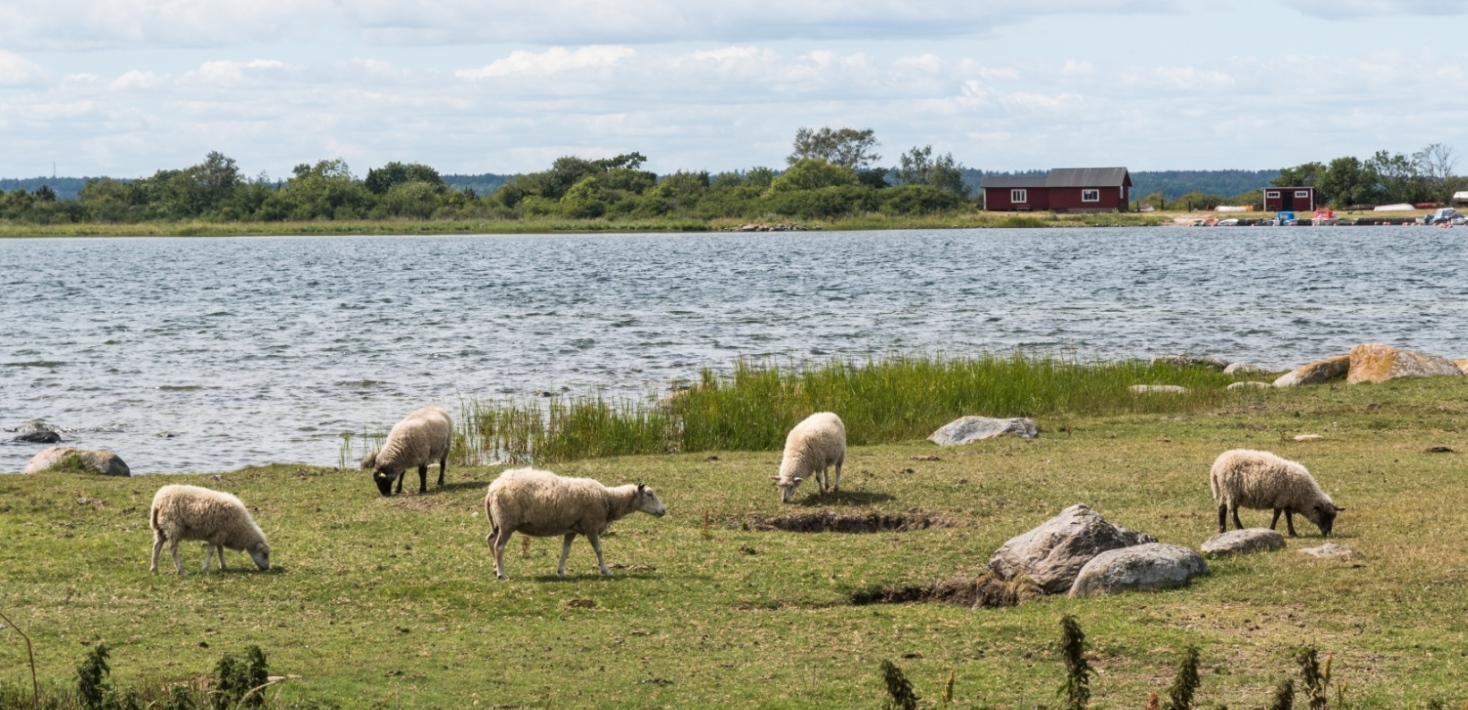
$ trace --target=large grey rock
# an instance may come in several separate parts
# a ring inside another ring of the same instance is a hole
[[[1038,437],[1038,431],[1034,422],[1027,418],[998,419],[978,416],[965,416],[953,421],[935,431],[927,440],[942,446],[957,446],[1008,434],[1013,434],[1025,439]]]
[[[1069,593],[1071,597],[1107,595],[1133,591],[1154,591],[1185,586],[1191,578],[1208,573],[1207,564],[1198,553],[1186,547],[1161,543],[1150,543],[1103,552],[1091,559],[1080,571]]]
[[[74,447],[52,447],[35,454],[21,473],[28,474],[40,473],[74,460],[82,472],[97,475],[130,477],[130,469],[116,453],[106,450],[91,451],[78,449]]]
[[[1155,357],[1151,361],[1151,365],[1168,365],[1181,368],[1192,367],[1201,367],[1221,371],[1228,367],[1230,363],[1219,358],[1181,355],[1164,355]]]
[[[1067,507],[1058,515],[1026,533],[1009,540],[991,555],[989,566],[1001,579],[1009,580],[1022,575],[1028,576],[1047,594],[1063,593],[1070,589],[1081,569],[1094,557],[1106,551],[1157,541],[1153,537],[1131,531],[1108,522],[1083,503]]]
[[[1233,530],[1210,537],[1201,546],[1201,551],[1208,555],[1241,555],[1282,549],[1286,547],[1284,536],[1279,532],[1265,528],[1250,528],[1239,530]]]

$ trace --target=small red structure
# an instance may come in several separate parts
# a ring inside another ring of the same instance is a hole
[[[986,211],[1023,211],[1046,210],[1056,212],[1082,212],[1125,211],[1129,204],[1129,190],[1133,184],[1125,167],[1111,168],[1060,168],[1038,176],[985,176],[981,182]]]
[[[1302,186],[1289,187],[1280,186],[1263,188],[1264,200],[1263,210],[1268,212],[1291,211],[1305,212],[1312,211],[1316,208],[1314,187]]]

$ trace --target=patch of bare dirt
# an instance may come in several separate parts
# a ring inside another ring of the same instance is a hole
[[[765,518],[755,518],[749,527],[759,531],[780,531],[810,533],[835,532],[839,533],[862,534],[885,532],[905,532],[935,528],[960,527],[962,522],[950,519],[917,512],[907,514],[868,513],[864,514],[839,514],[831,510],[804,513],[791,513]]]
[[[974,578],[959,576],[942,579],[931,585],[894,588],[882,587],[859,591],[851,595],[850,600],[853,605],[920,603],[942,603],[972,608],[995,608],[1015,606],[1024,601],[1042,596],[1039,588],[1030,580],[1022,578],[1006,582],[989,575],[982,575]]]

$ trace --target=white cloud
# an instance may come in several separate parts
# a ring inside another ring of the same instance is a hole
[[[1441,16],[1468,14],[1468,3],[1463,0],[1285,0],[1285,4],[1305,14],[1324,19],[1347,19],[1363,17],[1398,16],[1406,15]]]
[[[543,78],[553,75],[571,71],[611,68],[623,61],[637,56],[636,49],[620,46],[591,46],[571,50],[561,47],[555,47],[541,53],[516,51],[479,69],[463,70],[456,72],[457,76],[467,79],[483,79],[497,77],[520,76]]]
[[[45,74],[42,68],[17,54],[0,50],[0,87],[15,87],[28,85],[41,80]]]

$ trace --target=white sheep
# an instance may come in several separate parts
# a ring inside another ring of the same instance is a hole
[[[1270,530],[1275,528],[1282,512],[1285,516],[1289,535],[1296,536],[1292,516],[1297,512],[1319,527],[1323,536],[1329,537],[1336,514],[1346,508],[1335,505],[1302,464],[1281,458],[1269,452],[1234,448],[1219,455],[1210,469],[1210,483],[1214,500],[1218,505],[1219,533],[1226,532],[1226,516],[1231,513],[1236,528],[1244,528],[1238,517],[1238,508],[1273,509]]]
[[[414,412],[394,426],[372,460],[373,479],[383,496],[392,496],[392,483],[397,480],[397,493],[402,493],[402,482],[407,469],[416,466],[420,477],[420,493],[427,493],[427,470],[430,463],[436,462],[439,467],[438,486],[443,487],[447,459],[451,446],[453,429],[451,420],[446,411],[437,407],[424,407]]]
[[[846,450],[846,438],[844,424],[837,414],[829,412],[820,412],[810,416],[792,428],[787,437],[778,476],[770,476],[782,492],[782,502],[789,503],[795,488],[812,473],[816,475],[822,496],[827,492],[829,479],[826,469],[834,463],[835,479],[829,490],[834,493],[839,491],[839,483]]]
[[[149,572],[157,573],[159,555],[165,541],[169,542],[178,574],[184,571],[179,552],[179,542],[187,540],[201,540],[207,543],[203,573],[208,575],[211,558],[217,548],[220,570],[226,570],[224,548],[248,552],[261,571],[269,569],[269,548],[264,535],[240,499],[231,494],[195,486],[174,484],[160,488],[153,499],[150,512],[150,524],[155,538]]]
[[[505,471],[490,484],[484,503],[486,516],[492,528],[487,541],[494,557],[496,576],[506,580],[503,551],[512,534],[518,532],[532,536],[565,536],[556,574],[564,577],[566,560],[574,537],[579,533],[586,536],[596,554],[601,574],[611,576],[603,558],[599,538],[613,522],[638,511],[661,517],[667,512],[652,488],[639,483],[608,487],[593,479],[562,477],[547,471],[522,468]]]

